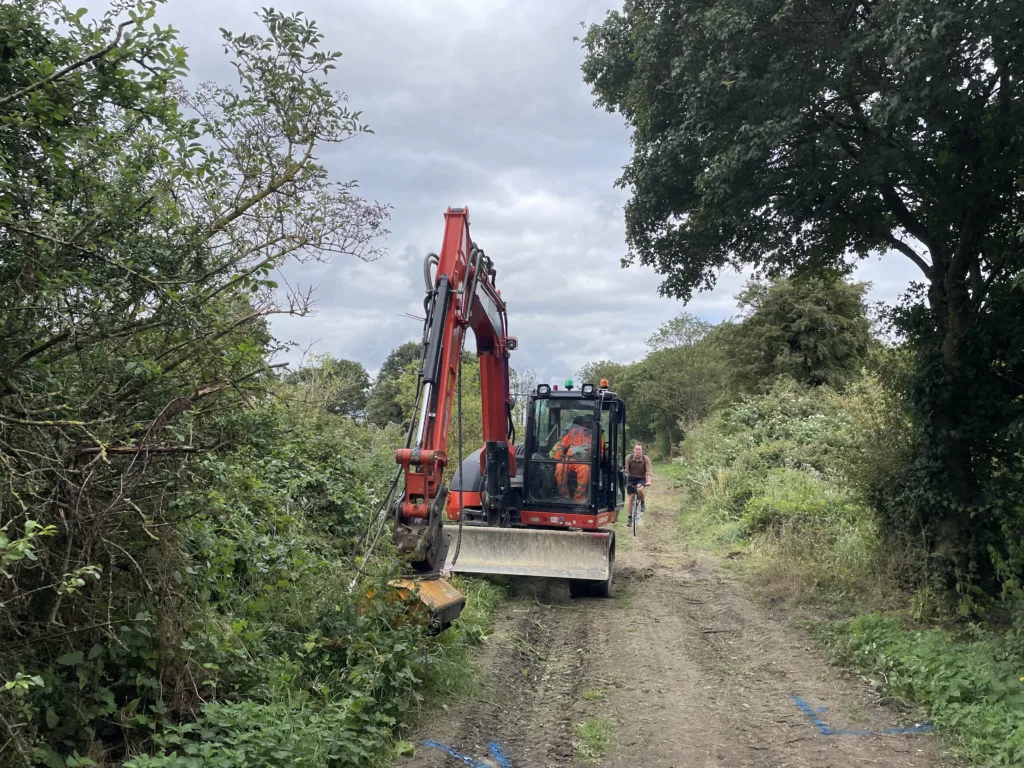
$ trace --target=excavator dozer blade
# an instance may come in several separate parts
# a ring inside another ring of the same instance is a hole
[[[458,557],[452,568],[453,572],[527,576],[594,581],[606,581],[610,579],[613,562],[613,538],[612,533],[492,527],[464,525]],[[446,566],[451,568],[456,549],[455,542],[457,534],[452,531],[452,544],[447,553]]]

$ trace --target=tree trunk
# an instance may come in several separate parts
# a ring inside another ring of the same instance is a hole
[[[942,253],[933,253],[934,269],[928,296],[937,336],[931,350],[924,350],[924,356],[934,356],[932,365],[922,361],[933,372],[918,394],[928,424],[930,451],[938,467],[932,487],[946,497],[932,510],[933,519],[922,521],[932,529],[933,550],[956,563],[965,562],[979,529],[978,520],[972,520],[971,514],[982,502],[980,486],[972,464],[971,436],[972,406],[972,370],[969,339],[975,313],[966,273],[961,274]]]

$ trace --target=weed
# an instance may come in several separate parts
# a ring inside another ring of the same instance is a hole
[[[635,589],[631,583],[620,581],[613,588],[613,598],[618,607],[627,610],[632,608],[635,595]]]
[[[592,701],[598,701],[604,699],[604,693],[597,689],[591,688],[585,691],[583,695],[587,700]]]
[[[860,704],[852,704],[846,708],[846,714],[852,722],[859,723],[866,723],[870,719],[865,709]]]
[[[575,728],[576,737],[573,742],[573,746],[582,763],[587,764],[595,764],[615,746],[614,729],[610,720],[603,718],[597,718],[577,724]]]
[[[1024,765],[1024,685],[1019,678],[1024,670],[1024,658],[1016,646],[1018,634],[1012,631],[1005,637],[979,632],[973,642],[965,643],[946,630],[905,631],[895,619],[877,613],[834,624],[819,631],[830,647],[834,660],[852,667],[872,680],[878,688],[887,694],[922,704],[929,710],[931,720],[947,733],[959,753],[978,765]]]

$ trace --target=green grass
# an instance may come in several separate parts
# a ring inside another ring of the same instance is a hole
[[[587,700],[592,701],[599,701],[604,698],[604,694],[599,690],[592,688],[585,690],[583,695]]]
[[[429,653],[428,676],[424,692],[428,702],[434,703],[471,694],[480,681],[474,655],[493,633],[494,618],[507,596],[505,588],[485,579],[463,577],[456,574],[452,576],[450,583],[468,599],[460,617],[447,629],[434,638]]]
[[[585,764],[595,764],[615,746],[614,727],[610,720],[603,718],[598,718],[585,721],[576,725],[573,746],[581,762]]]
[[[624,610],[628,610],[632,608],[635,596],[635,590],[634,585],[630,582],[619,579],[616,583],[613,580],[612,593],[612,597],[618,607]]]
[[[831,624],[818,630],[817,634],[826,642],[836,662],[849,666],[868,678],[885,694],[922,705],[928,710],[930,720],[941,730],[956,752],[977,765],[1024,765],[1024,685],[1023,620],[1020,627],[1003,635],[975,629],[964,637],[958,637],[946,630],[906,630],[891,616],[873,614]]]

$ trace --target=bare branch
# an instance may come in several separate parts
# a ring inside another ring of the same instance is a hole
[[[886,240],[897,250],[906,256],[918,266],[926,277],[931,279],[932,275],[932,267],[913,249],[908,245],[890,233],[886,235]]]

